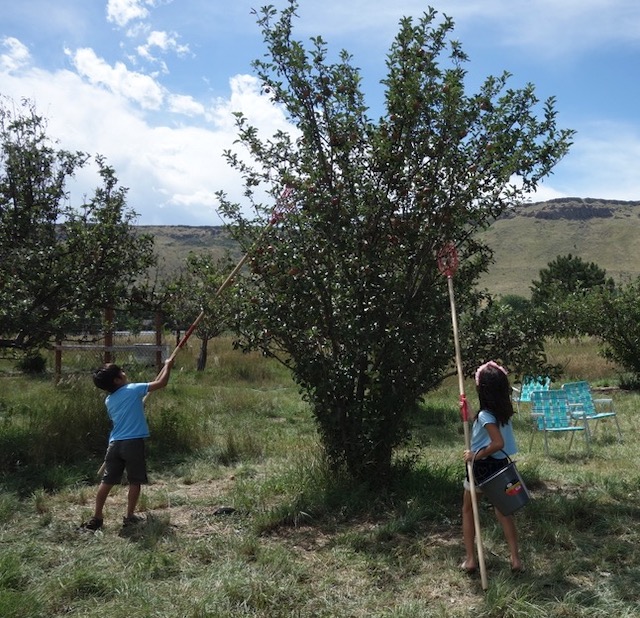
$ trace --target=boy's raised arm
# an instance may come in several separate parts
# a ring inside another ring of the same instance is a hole
[[[173,367],[174,359],[171,358],[166,360],[162,369],[154,381],[149,383],[148,392],[151,392],[163,388],[167,385],[171,371],[172,367]]]

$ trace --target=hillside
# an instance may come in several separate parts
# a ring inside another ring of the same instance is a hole
[[[587,198],[563,198],[554,200],[529,204],[507,214],[493,224],[482,236],[495,251],[495,263],[481,283],[496,295],[515,294],[528,296],[531,282],[538,277],[540,270],[559,255],[571,254],[589,262],[595,262],[617,281],[623,281],[640,276],[640,201],[623,201]],[[153,234],[156,241],[156,249],[162,260],[161,272],[173,272],[183,264],[189,252],[211,251],[217,256],[228,250],[237,254],[237,249],[222,227],[160,226],[139,226],[139,231]]]
[[[494,294],[515,294],[529,296],[531,281],[538,278],[540,270],[559,255],[571,254],[598,265],[617,281],[623,281],[640,276],[640,201],[624,201],[572,198],[564,198],[527,205],[495,222],[482,236],[495,252],[495,263],[482,282]]]
[[[158,270],[163,274],[171,274],[176,272],[184,266],[186,258],[190,252],[198,253],[211,252],[215,258],[220,257],[227,251],[234,255],[239,254],[236,244],[231,240],[223,227],[213,226],[137,226],[137,230],[143,234],[150,234],[154,236],[156,253],[159,257]]]

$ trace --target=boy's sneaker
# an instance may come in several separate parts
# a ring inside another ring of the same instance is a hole
[[[127,516],[123,517],[123,527],[125,527],[135,525],[141,523],[145,521],[143,517],[135,515],[130,515],[132,516]]]
[[[80,527],[83,531],[84,530],[95,532],[103,527],[103,519],[93,517],[87,522],[83,523]]]

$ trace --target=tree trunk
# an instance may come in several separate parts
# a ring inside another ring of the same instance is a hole
[[[201,340],[200,352],[197,363],[197,371],[202,371],[206,368],[208,351],[208,338],[204,336]]]

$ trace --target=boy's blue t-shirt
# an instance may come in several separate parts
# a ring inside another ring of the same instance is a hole
[[[486,410],[481,410],[473,424],[471,440],[471,451],[475,452],[487,446],[491,443],[491,439],[485,427],[486,424],[492,423],[497,425],[502,435],[504,442],[503,450],[510,456],[517,454],[517,446],[513,432],[511,421],[504,425],[500,424],[492,413]],[[501,450],[489,456],[498,459],[503,459],[505,456]]]
[[[144,412],[143,399],[148,391],[148,383],[128,383],[108,395],[105,400],[107,411],[113,424],[112,430],[109,437],[109,442],[149,437],[149,430]]]

